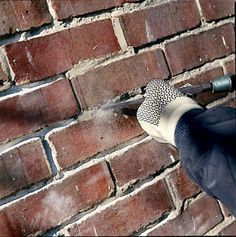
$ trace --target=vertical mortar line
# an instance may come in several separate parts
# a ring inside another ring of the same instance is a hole
[[[169,75],[167,79],[171,79],[173,75],[172,75],[171,71],[167,58],[164,44],[160,49],[162,50],[164,59],[167,67],[167,69],[169,73]]]
[[[112,17],[111,19],[115,35],[116,36],[118,41],[120,45],[122,50],[125,51],[127,50],[128,46],[123,30],[121,26],[119,17]]]
[[[72,92],[78,108],[77,116],[81,113],[82,109],[78,99],[74,88],[72,84],[72,80],[66,77],[68,80],[71,87]]]
[[[5,50],[1,47],[0,50],[0,58],[1,62],[0,62],[2,66],[3,71],[7,74],[8,78],[12,84],[15,80],[15,73],[14,73],[12,68],[10,64]]]
[[[57,21],[57,16],[56,12],[53,7],[52,4],[51,0],[46,0],[47,6],[48,4],[48,9],[53,19],[53,21],[54,25],[56,21],[57,23],[58,19]]]
[[[116,180],[116,179],[113,172],[112,173],[112,169],[109,162],[105,159],[106,164],[108,168],[110,174],[113,182],[114,184],[114,194],[116,197],[117,191],[117,184],[115,183],[117,183]]]
[[[46,139],[45,141],[45,137],[43,137],[42,142],[47,158],[49,164],[51,169],[52,175],[55,176],[59,173],[59,170],[56,165],[53,159],[52,150],[50,147],[50,146],[47,141]]]
[[[201,24],[203,27],[206,23],[203,13],[199,0],[195,0],[196,2],[197,7],[201,18]]]

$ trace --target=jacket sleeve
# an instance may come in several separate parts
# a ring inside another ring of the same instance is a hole
[[[208,110],[198,109],[194,109],[187,112],[179,119],[175,131],[175,142],[180,154],[180,160],[185,171],[190,178],[201,187],[201,189],[211,196],[219,200],[227,206],[236,218],[236,143],[236,109],[225,107],[216,107]]]

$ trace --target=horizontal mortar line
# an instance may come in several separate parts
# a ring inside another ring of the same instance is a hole
[[[57,81],[62,80],[60,79],[66,78],[65,74],[61,73],[35,82],[29,82],[25,84],[21,84],[12,86],[6,90],[2,91],[0,91],[0,101],[3,100],[4,100],[19,94],[20,95],[24,94],[29,93],[36,90],[47,86],[52,84]]]
[[[236,97],[235,92],[233,92],[224,97],[214,101],[211,103],[207,104],[206,108],[207,106],[207,110],[208,109],[212,108],[216,106],[221,105],[225,103],[232,101],[230,100],[235,100],[236,103]]]
[[[60,128],[64,128],[64,127],[77,121],[77,118],[68,118],[70,119],[63,120],[49,125],[39,130],[26,135],[24,135],[18,138],[16,138],[8,142],[0,144],[0,150],[1,150],[0,154],[3,153],[4,153],[12,147],[18,145],[23,142],[35,138],[39,138],[43,139],[45,135],[52,131],[52,130]]]
[[[223,69],[223,64],[228,61],[233,60],[235,56],[235,53],[230,54],[230,55],[222,57],[223,58],[218,58],[212,61],[204,63],[203,65],[199,66],[172,77],[171,76],[170,82],[171,84],[175,84],[181,82],[183,82],[191,78],[207,71],[215,68],[220,67]]]
[[[184,30],[168,36],[162,38],[157,40],[140,46],[134,47],[135,52],[143,52],[153,48],[153,49],[158,48],[160,48],[164,50],[166,44],[171,43],[169,42],[174,42],[181,39],[186,37],[191,36],[197,35],[208,31],[209,30],[213,29],[226,24],[229,23],[234,23],[235,17],[230,17],[228,18],[223,20],[216,23],[214,22],[207,23],[206,25],[202,26],[198,26],[191,29]]]

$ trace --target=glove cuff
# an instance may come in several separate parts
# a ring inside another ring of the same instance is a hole
[[[192,109],[199,108],[203,108],[197,104],[194,100],[188,97],[182,96],[184,97],[178,97],[174,100],[165,106],[165,107],[162,111],[161,117],[158,126],[145,122],[141,121],[140,124],[143,129],[148,132],[148,134],[160,142],[169,143],[175,146],[176,146],[174,137],[175,133],[176,126],[178,121],[183,114]]]

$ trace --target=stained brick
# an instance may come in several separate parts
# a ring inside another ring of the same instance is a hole
[[[234,59],[230,61],[226,61],[224,64],[224,67],[227,73],[234,74],[235,74],[235,59]]]
[[[142,143],[127,151],[127,152],[120,156],[112,158],[110,161],[111,168],[116,180],[118,186],[121,186],[133,180],[145,178],[172,163],[172,159],[177,159],[178,155],[177,151],[171,145],[158,143],[156,140],[152,140],[147,142]]]
[[[88,72],[83,75],[78,77],[72,81],[74,87],[77,95],[81,103],[83,108],[95,106],[130,90],[147,84],[148,81],[156,77],[160,79],[165,79],[168,77],[169,73],[162,51],[159,49],[146,52],[130,57],[120,60],[102,67],[100,67]]]
[[[169,174],[168,175],[167,177],[169,181],[169,186],[170,184],[172,191],[173,189],[173,195],[175,195],[176,199],[178,199],[182,201],[186,199],[191,197],[200,191],[200,189],[196,184],[191,181],[184,171],[182,167],[174,171]]]
[[[20,93],[14,94],[6,98],[2,97],[0,101],[0,143],[6,142],[18,137],[25,135],[44,127],[49,124],[68,118],[76,114],[78,109],[69,83],[67,79],[62,79],[27,93]]]
[[[51,174],[50,168],[40,139],[33,139],[24,144],[20,145],[16,148],[11,149],[4,153],[0,154],[0,198],[4,197],[20,189],[29,185],[30,184],[35,183],[49,177]]]
[[[114,7],[116,7],[128,2],[137,2],[140,0],[102,0],[104,1],[98,0],[90,0],[89,2],[86,0],[75,0],[77,1],[71,0],[59,0],[61,1],[56,0],[52,0],[52,6],[55,10],[57,19],[61,20],[72,16],[82,15],[88,13],[97,11]]]
[[[208,83],[213,80],[221,76],[223,76],[223,70],[221,67],[217,67],[206,71],[183,82],[179,83],[178,82],[178,86],[181,86],[185,84],[185,83],[189,83],[193,85],[199,85],[204,83]],[[216,100],[225,96],[226,96],[227,93],[218,93],[206,92],[202,92],[204,93],[197,94],[195,97],[195,101],[204,106]]]
[[[72,227],[68,229],[70,235],[75,236],[79,235],[84,236],[91,236],[95,235],[102,236],[125,236],[130,235],[134,232],[139,230],[141,227],[145,226],[149,223],[160,218],[162,214],[172,209],[172,205],[167,192],[165,183],[163,181],[159,181],[144,189],[136,194],[132,196],[128,195],[124,200],[118,202],[114,205],[108,207],[104,210],[100,212],[93,215],[84,221],[78,224],[73,225]]]
[[[53,132],[52,134],[48,135],[48,139],[53,146],[56,151],[56,158],[61,167],[64,168],[68,167],[80,161],[82,161],[104,150],[112,147],[126,141],[139,135],[143,133],[143,131],[139,125],[138,120],[134,117],[125,117],[120,114],[115,114],[111,111],[105,111],[99,110],[92,118],[84,121],[79,120],[79,122],[75,124],[58,131]]]
[[[225,17],[234,15],[234,7],[235,1],[233,0],[224,0],[224,2],[222,5],[222,0],[201,0],[199,1],[203,14],[203,15],[207,22],[208,21],[224,18]]]
[[[121,26],[122,26],[125,36],[128,45],[138,46],[149,43],[167,36],[172,35],[197,26],[200,22],[200,18],[195,1],[174,1],[169,3],[164,4],[148,9],[132,12],[134,13],[129,13],[120,17]]]
[[[156,229],[149,233],[150,236],[155,236],[166,235],[170,236],[175,235],[188,235],[186,236],[193,235],[202,235],[219,223],[223,220],[223,216],[222,216],[217,202],[213,199],[205,195],[196,201],[187,208],[182,214],[178,216],[174,219],[168,221],[162,225],[161,225]]]
[[[24,236],[33,234],[39,231],[43,232],[53,227],[71,217],[77,213],[86,209],[92,205],[101,201],[110,195],[114,188],[113,183],[108,170],[106,164],[102,162],[79,171],[73,175],[46,189],[42,190],[16,202],[5,208],[0,211],[0,235],[13,236]]]
[[[24,83],[30,81],[37,81],[68,70],[75,64],[81,60],[99,57],[106,54],[113,53],[120,50],[120,47],[114,33],[112,25],[110,20],[104,20],[100,21],[75,27],[58,32],[53,34],[35,38],[25,41],[18,42],[4,46],[9,62],[15,75],[15,78],[18,83]]]
[[[175,75],[185,71],[196,67],[202,65],[207,62],[212,61],[215,59],[220,58],[234,52],[235,48],[234,42],[235,38],[234,33],[234,27],[232,23],[228,23],[223,25],[209,30],[195,35],[192,35],[181,38],[173,42],[168,43],[166,46],[166,53],[167,59],[172,75]]]
[[[229,225],[224,228],[224,229],[217,234],[220,236],[234,236],[236,233],[236,221],[233,222]]]
[[[26,30],[31,28],[40,26],[44,24],[52,21],[52,19],[48,9],[47,4],[45,0],[36,0],[26,1],[28,0],[21,1],[10,0],[6,1],[0,1],[0,35],[2,35],[10,33],[14,33],[15,31]]]

